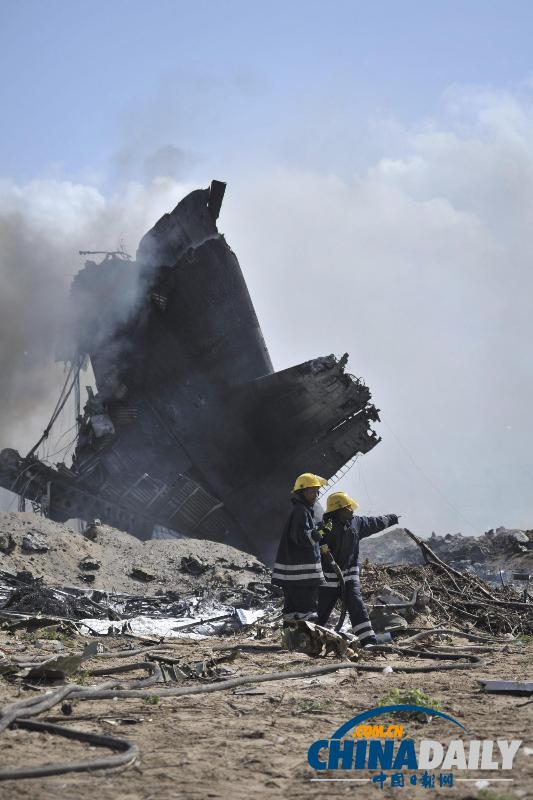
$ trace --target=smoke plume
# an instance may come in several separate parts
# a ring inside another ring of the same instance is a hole
[[[121,196],[107,199],[94,187],[66,182],[41,181],[19,186],[9,183],[0,184],[0,279],[2,287],[0,298],[0,447],[13,447],[25,453],[39,437],[55,404],[63,379],[63,364],[55,362],[55,358],[69,352],[69,342],[64,340],[72,323],[69,291],[72,278],[84,264],[84,258],[78,255],[79,249],[114,250],[123,244],[135,253],[138,242],[147,229],[188,189],[169,180],[158,179],[146,187],[131,183]],[[135,299],[133,290],[128,298],[133,306]]]

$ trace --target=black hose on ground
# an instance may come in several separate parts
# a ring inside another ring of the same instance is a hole
[[[85,691],[85,687],[75,684],[68,684],[55,691],[13,703],[3,708],[0,718],[0,732],[6,729],[18,718],[26,715],[35,716],[43,711],[47,711],[55,705],[68,697],[76,697],[77,693]],[[113,680],[92,688],[94,690],[103,691],[110,690],[112,697],[114,688],[131,689],[137,687],[147,688],[163,680],[162,674],[159,665],[155,662],[141,662],[140,664],[128,665],[112,668],[112,672],[123,671],[129,671],[142,668],[148,670],[150,674],[148,678],[128,682]]]
[[[105,667],[97,669],[89,670],[88,674],[92,676],[98,676],[102,675],[115,674],[143,669],[147,670],[149,674],[148,678],[139,679],[134,682],[136,687],[146,686],[150,686],[163,680],[163,678],[160,667],[157,661],[143,661],[143,662],[114,666],[116,667]]]
[[[456,661],[467,658],[470,659],[477,658],[473,653],[469,652],[459,651],[455,653],[451,652],[441,652],[425,650],[420,650],[409,647],[405,647],[398,645],[379,644],[377,645],[369,645],[368,650],[382,654],[392,653],[396,654],[413,656],[421,658],[440,660],[452,660]]]
[[[12,727],[56,735],[82,742],[86,742],[93,746],[106,747],[120,752],[120,754],[105,758],[76,762],[60,762],[34,767],[18,769],[0,769],[0,781],[27,779],[43,777],[74,772],[89,772],[100,769],[106,769],[129,765],[137,758],[139,751],[138,746],[129,740],[77,730],[54,724],[25,719],[18,719],[12,723]]]
[[[517,638],[497,638],[493,636],[484,636],[464,631],[456,630],[452,628],[444,628],[438,627],[430,629],[422,629],[408,638],[400,640],[398,643],[399,646],[404,646],[435,635],[455,636],[459,638],[465,638],[472,641],[490,644],[511,644],[516,642]]]
[[[9,727],[18,717],[22,717],[25,713],[31,716],[35,716],[43,711],[48,710],[72,694],[74,690],[83,688],[75,684],[69,684],[62,687],[54,692],[50,692],[15,703],[10,704],[2,709],[2,713],[0,717],[0,733]],[[109,689],[116,685],[116,681],[110,681],[100,685],[100,691],[104,688]]]

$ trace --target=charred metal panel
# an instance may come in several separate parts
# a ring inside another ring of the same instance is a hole
[[[51,518],[95,517],[145,538],[156,523],[193,536],[226,541],[270,560],[277,544],[294,476],[308,470],[329,478],[358,453],[365,453],[380,441],[370,426],[378,417],[365,383],[345,372],[347,357],[324,356],[275,374],[238,260],[215,225],[226,185],[215,181],[210,189],[193,191],[170,213],[163,216],[141,240],[135,262],[116,252],[99,264],[88,262],[73,281],[72,300],[78,325],[73,334],[77,354],[90,356],[98,391],[87,402],[72,467],[55,470],[32,459],[22,459],[12,450],[0,455],[0,484],[24,493],[37,503],[46,493]]]

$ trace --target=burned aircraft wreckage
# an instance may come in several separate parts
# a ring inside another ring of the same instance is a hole
[[[46,464],[35,456],[36,447],[25,459],[9,448],[0,453],[0,485],[24,497],[55,521],[98,519],[147,540],[157,524],[189,536],[226,542],[271,561],[286,513],[289,490],[296,475],[310,470],[332,480],[359,454],[368,452],[380,440],[369,424],[379,418],[366,384],[345,371],[347,357],[324,356],[275,373],[238,260],[216,227],[226,185],[214,180],[210,188],[193,191],[142,238],[134,262],[120,253],[107,254],[100,264],[89,260],[73,280],[71,299],[76,321],[68,379],[62,394],[63,402],[79,380],[80,367],[88,357],[94,371],[97,393],[89,392],[83,415],[79,415],[77,443],[71,466]]]

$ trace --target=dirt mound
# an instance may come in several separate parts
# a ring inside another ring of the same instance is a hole
[[[68,586],[89,586],[103,591],[154,595],[159,591],[173,590],[183,594],[197,592],[213,586],[244,587],[251,582],[270,581],[269,571],[256,558],[231,546],[204,540],[184,539],[151,540],[143,542],[124,532],[105,525],[97,525],[93,541],[65,524],[57,523],[31,513],[0,513],[0,570],[15,573],[28,570],[34,577],[43,578],[47,585]]]

